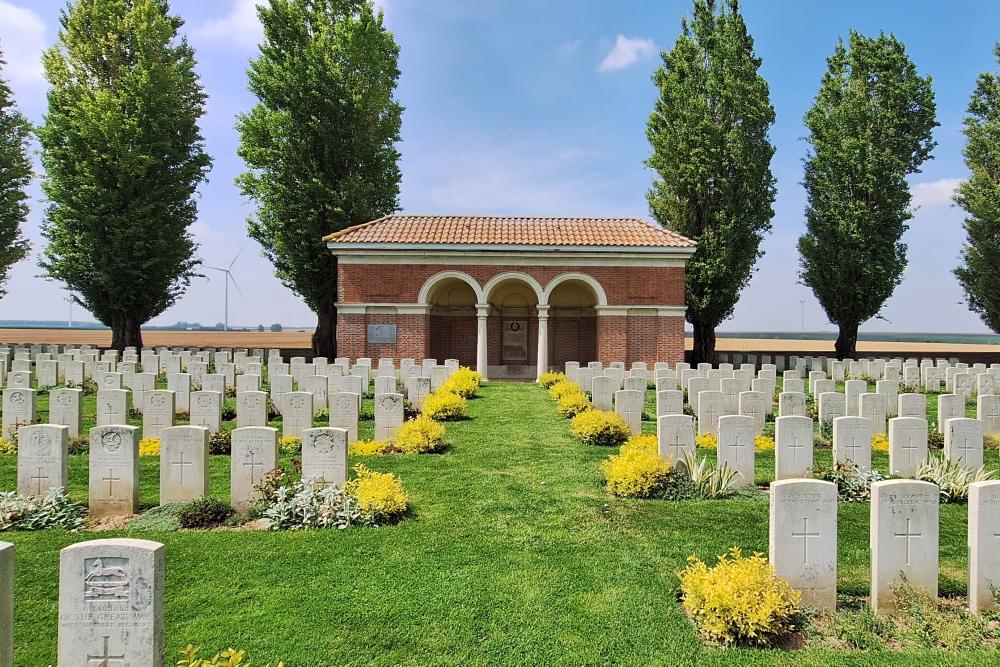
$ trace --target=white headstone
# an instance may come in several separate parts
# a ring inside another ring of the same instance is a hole
[[[756,431],[753,417],[738,415],[725,415],[719,418],[718,453],[718,465],[727,464],[733,470],[739,473],[734,486],[750,486],[754,484],[755,441]]]
[[[613,399],[616,382],[612,377],[605,375],[594,377],[592,381],[592,397],[591,401],[595,409],[603,411],[609,411],[613,409]]]
[[[122,425],[128,424],[128,418],[131,405],[131,392],[123,389],[98,391],[96,405],[97,410],[96,421],[97,426]]]
[[[811,418],[800,416],[776,417],[775,424],[775,480],[806,477],[813,465],[813,443],[812,422]]]
[[[837,485],[832,482],[808,479],[787,479],[772,482],[770,486],[769,559],[776,575],[786,580],[793,588],[801,593],[801,601],[804,606],[832,612],[836,607],[837,560]]]
[[[945,432],[945,425],[948,420],[954,418],[965,417],[965,399],[957,394],[940,394],[938,397],[938,430],[941,434]]]
[[[236,399],[237,409],[236,428],[256,427],[263,427],[267,425],[268,418],[267,409],[267,393],[260,391],[248,392],[238,393]]]
[[[779,416],[806,416],[806,397],[804,393],[798,392],[783,391],[779,395]]]
[[[14,437],[20,427],[32,423],[36,418],[36,391],[28,388],[9,388],[3,390],[2,421],[2,430],[0,430],[0,436],[8,440]]]
[[[643,405],[644,393],[632,390],[620,390],[615,393],[615,412],[620,416],[629,424],[630,430],[633,435],[641,434],[641,424],[643,409]]]
[[[860,416],[871,420],[874,433],[882,434],[886,434],[886,399],[882,394],[876,393],[864,393],[859,396]]]
[[[905,480],[887,480],[872,483],[870,509],[870,538],[872,581],[871,586],[871,605],[876,610],[892,609],[893,603],[892,587],[902,574],[912,586],[923,589],[933,597],[937,596],[938,581],[939,487],[929,482]]]
[[[312,428],[313,412],[312,394],[305,392],[289,392],[283,395],[284,403],[282,410],[282,432],[284,436],[292,436],[302,438],[304,430]]]
[[[833,419],[833,437],[834,461],[838,463],[849,463],[853,464],[863,471],[871,470],[871,464],[873,427],[872,421],[864,417],[846,416]]]
[[[685,452],[693,456],[695,449],[695,437],[694,418],[685,414],[673,414],[657,417],[657,428],[658,450],[662,458],[670,461],[676,467],[683,464]]]
[[[740,392],[740,414],[753,417],[755,422],[755,430],[757,435],[761,434],[766,420],[766,416],[770,409],[771,404],[767,394],[760,391]]]
[[[265,474],[278,466],[278,431],[274,428],[263,426],[251,426],[234,429],[231,438],[231,502],[235,509],[244,510],[260,495],[255,488]]]
[[[190,412],[191,383],[191,375],[182,373],[172,373],[167,375],[167,389],[174,392],[175,400],[175,412]]]
[[[91,517],[96,518],[107,516],[126,516],[134,514],[138,510],[139,492],[138,482],[139,468],[138,443],[139,439],[139,428],[131,426],[98,426],[90,431],[89,482],[89,509]]]
[[[698,393],[696,406],[698,419],[698,434],[701,435],[705,434],[718,435],[719,423],[719,419],[723,414],[723,410],[724,396],[721,391],[711,390],[706,390]]]
[[[897,414],[901,417],[917,417],[925,419],[927,414],[926,403],[926,397],[924,394],[912,393],[904,393],[898,395],[897,404]]]
[[[345,428],[305,428],[302,437],[302,478],[321,488],[331,485],[342,488],[348,477],[348,435]]]
[[[65,426],[48,424],[22,426],[18,434],[17,469],[17,493],[25,497],[46,495],[51,489],[62,489],[68,491],[68,449],[69,429]]]
[[[926,419],[918,417],[898,417],[889,420],[889,473],[895,477],[911,477],[915,474],[918,467],[928,458],[928,423]]]
[[[375,429],[375,439],[381,441],[391,441],[395,436],[396,432],[403,422],[404,412],[403,395],[396,393],[386,393],[375,396],[375,409],[374,413]],[[395,379],[391,378],[394,384]]]
[[[193,425],[164,428],[161,433],[160,466],[160,505],[176,502],[186,502],[207,496],[209,492],[208,460],[209,456],[209,429]]]
[[[145,403],[143,407],[143,438],[160,438],[163,429],[174,425],[175,412],[174,403],[174,393],[170,391],[160,390],[145,391]]]
[[[977,418],[982,422],[983,430],[985,435],[996,436],[1000,435],[1000,396],[993,394],[980,394],[977,398]]]
[[[356,442],[358,438],[358,430],[360,395],[344,392],[330,395],[330,407],[329,426],[347,430],[349,442]],[[423,378],[429,382],[430,378]]]
[[[206,428],[211,434],[221,431],[221,420],[223,395],[217,392],[209,391],[199,391],[191,393],[190,400],[190,424]]]
[[[656,401],[657,417],[669,414],[683,414],[683,394],[678,390],[672,389],[658,391],[656,394]]]
[[[970,483],[968,498],[968,540],[969,568],[968,598],[970,611],[977,613],[995,608],[997,602],[993,592],[1000,583],[1000,498],[1000,479]]]
[[[82,395],[82,390],[69,388],[51,390],[49,398],[49,423],[61,425],[68,427],[70,439],[80,437],[82,430],[82,417],[81,413]]]
[[[106,539],[78,543],[60,550],[58,660],[59,667],[121,667],[133,666],[163,667],[164,627],[163,623],[165,547],[160,543],[134,539]]]
[[[827,423],[832,424],[833,420],[840,417],[847,416],[846,403],[846,395],[836,392],[823,392],[818,395],[819,412],[818,416],[821,423]]]
[[[983,427],[981,421],[974,419],[961,417],[949,419],[945,422],[944,452],[947,458],[968,468],[975,470],[983,466]]]

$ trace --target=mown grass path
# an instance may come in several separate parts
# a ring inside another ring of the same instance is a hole
[[[161,541],[167,546],[166,665],[187,641],[214,651],[232,645],[247,649],[257,665],[284,659],[290,667],[352,664],[772,665],[883,664],[984,664],[996,661],[996,654],[865,655],[826,652],[726,651],[701,647],[679,605],[676,574],[693,552],[708,560],[732,546],[767,552],[767,501],[764,493],[753,499],[707,502],[625,501],[606,497],[600,485],[599,462],[611,452],[575,442],[544,391],[534,385],[493,382],[470,405],[471,419],[446,426],[452,446],[445,454],[414,457],[355,457],[352,462],[400,474],[412,498],[413,515],[392,528],[298,533],[223,532],[5,533],[0,538],[17,544],[16,665],[30,667],[49,664],[55,654],[58,549],[70,543],[96,537],[129,536]],[[867,505],[840,506],[840,590],[863,594],[867,589]],[[942,592],[964,592],[965,507],[942,507]],[[228,458],[213,456],[214,493],[228,489]],[[13,457],[0,457],[0,490],[14,488]],[[156,466],[144,466],[144,501],[156,493]],[[75,473],[73,494],[79,496],[86,477]],[[74,457],[73,468],[85,470],[86,457]],[[758,463],[759,476],[774,461],[768,457]]]

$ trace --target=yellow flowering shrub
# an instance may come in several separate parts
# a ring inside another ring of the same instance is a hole
[[[761,451],[773,451],[775,448],[775,440],[769,436],[761,434],[755,437],[755,449]]]
[[[701,636],[707,640],[724,645],[740,645],[769,646],[793,629],[793,618],[799,611],[800,595],[784,580],[776,576],[771,566],[760,553],[745,558],[738,547],[733,547],[728,554],[721,555],[715,567],[709,567],[696,556],[689,556],[687,569],[679,573],[683,608],[695,623]]]
[[[718,446],[718,438],[714,434],[706,433],[704,434],[696,435],[695,442],[697,447],[707,449],[717,450]]]
[[[622,446],[618,455],[613,455],[601,463],[600,470],[604,474],[607,491],[615,496],[631,498],[644,498],[654,496],[663,487],[671,473],[673,463],[662,458],[657,449],[655,436],[639,436],[643,439],[634,438]]]
[[[554,372],[550,371],[542,374],[539,379],[539,383],[541,387],[548,389],[558,382],[567,380],[566,375],[561,372]]]
[[[438,390],[425,398],[422,408],[422,414],[435,421],[446,421],[462,419],[467,416],[467,400],[456,394]]]
[[[480,385],[482,377],[479,373],[466,367],[460,367],[445,381],[438,391],[454,393],[464,398],[469,398],[473,396]]]
[[[549,394],[553,399],[557,400],[568,394],[577,393],[582,393],[582,388],[576,383],[566,380],[562,380],[552,385],[549,389]]]
[[[377,455],[391,453],[390,443],[386,441],[374,440],[361,440],[350,444],[349,451],[350,455],[362,455],[360,456]]]
[[[873,435],[871,443],[872,451],[889,452],[889,441],[886,434],[877,433]]]
[[[567,394],[558,399],[557,406],[561,414],[567,418],[571,418],[582,412],[592,409],[592,405],[589,399],[581,392]]]
[[[571,432],[574,436],[588,444],[603,446],[618,446],[627,441],[631,434],[629,426],[624,419],[614,412],[594,410],[588,410],[573,417],[571,424]]]
[[[375,472],[362,465],[358,465],[354,469],[357,476],[346,483],[343,488],[344,492],[357,498],[361,511],[379,523],[391,521],[402,516],[408,510],[408,496],[399,477],[393,474]]]
[[[281,452],[285,454],[297,454],[301,452],[301,439],[295,436],[289,435],[280,437],[279,442],[279,447]]]
[[[432,419],[424,413],[414,418],[406,421],[398,428],[391,444],[403,453],[429,453],[439,451],[444,444],[445,427]]]
[[[139,443],[139,456],[159,456],[161,443],[160,438],[151,437],[147,438],[142,438]]]
[[[16,443],[4,438],[0,438],[0,455],[5,454],[16,454],[17,448]]]

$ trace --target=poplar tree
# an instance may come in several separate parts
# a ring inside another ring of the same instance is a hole
[[[394,98],[398,75],[398,45],[368,0],[271,0],[257,8],[264,30],[264,43],[248,71],[249,87],[259,102],[237,121],[241,139],[238,151],[249,169],[236,180],[243,193],[255,201],[258,209],[248,221],[248,235],[260,243],[280,282],[301,296],[318,317],[313,340],[313,353],[331,358],[336,356],[336,304],[338,288],[337,263],[322,239],[325,235],[397,211],[400,174],[396,144],[400,138],[402,108]]]
[[[11,89],[0,75],[0,299],[6,294],[5,287],[11,267],[27,255],[30,248],[29,242],[24,238],[21,228],[25,221],[29,210],[27,203],[28,197],[26,190],[32,176],[32,169],[28,153],[31,125],[16,107]],[[0,72],[6,63],[0,50]]]
[[[812,289],[831,322],[840,327],[835,347],[837,358],[855,357],[859,325],[877,315],[900,281],[907,264],[906,246],[901,239],[912,217],[910,192],[906,177],[918,171],[934,147],[935,105],[930,76],[921,78],[900,41],[884,33],[873,39],[851,30],[847,46],[839,42],[830,58],[815,102],[805,117],[810,148],[805,162],[804,183],[808,199],[806,211],[807,230],[799,239],[801,281]]]
[[[730,316],[762,253],[760,243],[770,230],[776,184],[769,165],[775,150],[767,135],[775,118],[767,83],[759,72],[761,65],[736,0],[695,0],[693,18],[683,20],[681,33],[671,50],[662,54],[663,62],[652,77],[659,93],[646,130],[653,152],[645,163],[658,173],[647,196],[652,215],[661,225],[699,243],[685,270],[687,318],[694,328],[693,362],[712,361],[715,353],[716,327]]]
[[[959,187],[954,201],[966,211],[964,223],[966,239],[962,254],[962,264],[953,271],[963,288],[969,308],[980,316],[983,322],[995,332],[1000,332],[1000,230],[1000,76],[993,72],[984,72],[978,76],[976,88],[969,102],[963,128],[967,141],[964,153],[965,161],[971,175]],[[1000,43],[993,48],[996,57],[1000,62]]]
[[[63,283],[79,304],[112,329],[112,347],[141,346],[141,325],[164,311],[184,293],[197,268],[196,245],[187,229],[197,218],[195,192],[211,166],[197,122],[204,112],[205,95],[195,72],[194,52],[179,32],[184,21],[170,14],[167,0],[79,0],[62,10],[57,44],[43,55],[44,73],[49,82],[48,112],[39,133],[45,177],[42,185],[50,203],[41,229],[48,242],[41,265],[47,277]]]

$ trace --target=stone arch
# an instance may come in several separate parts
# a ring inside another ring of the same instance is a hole
[[[542,299],[540,303],[545,304],[549,303],[552,293],[559,285],[568,281],[578,281],[586,284],[593,290],[597,306],[604,306],[608,305],[608,301],[606,293],[601,283],[591,276],[581,273],[574,273],[570,272],[561,274],[553,278],[544,289]]]
[[[520,272],[506,272],[494,276],[484,285],[482,290],[484,303],[489,299],[493,291],[501,284],[508,281],[518,281],[526,284],[534,290],[538,305],[543,303],[543,289],[540,283],[532,276],[526,273]]]
[[[421,288],[418,297],[418,304],[431,305],[430,297],[434,289],[442,282],[449,279],[459,280],[469,285],[475,294],[478,303],[483,303],[485,300],[485,293],[483,289],[475,279],[467,273],[458,271],[444,271],[434,275],[427,279]]]

